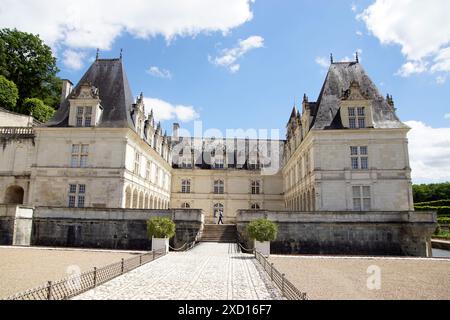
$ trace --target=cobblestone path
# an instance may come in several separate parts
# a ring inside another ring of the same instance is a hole
[[[280,292],[272,283],[260,265],[252,256],[239,253],[235,244],[203,243],[189,252],[181,253],[172,253],[126,274],[75,298],[79,300],[271,300],[282,299]]]

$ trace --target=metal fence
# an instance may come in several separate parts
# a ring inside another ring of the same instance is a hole
[[[287,280],[285,275],[280,272],[275,268],[273,263],[271,263],[259,252],[255,251],[255,257],[263,267],[264,269],[269,275],[271,279],[279,288],[284,296],[289,300],[308,300],[306,293],[301,292],[288,280]]]
[[[156,250],[126,260],[124,259],[120,262],[101,268],[95,268],[91,271],[68,277],[62,280],[54,282],[50,281],[46,284],[6,298],[5,300],[66,300],[74,297],[92,289],[139,267],[166,255],[165,250]]]
[[[11,136],[30,136],[30,137],[34,136],[34,130],[33,128],[23,127],[1,127],[0,130],[0,135]]]

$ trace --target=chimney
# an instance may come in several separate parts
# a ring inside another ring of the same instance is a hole
[[[180,125],[178,123],[174,123],[173,125],[173,129],[172,136],[173,140],[176,141],[179,139],[179,133]]]
[[[61,81],[63,82],[62,85],[61,102],[62,103],[65,101],[72,91],[73,87],[73,83],[70,80],[64,79]]]

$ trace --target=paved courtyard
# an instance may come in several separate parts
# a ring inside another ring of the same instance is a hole
[[[172,253],[81,295],[74,299],[81,300],[270,300],[282,298],[278,289],[274,286],[257,261],[251,256],[238,253],[236,245],[232,244],[203,243],[189,252],[179,253]]]

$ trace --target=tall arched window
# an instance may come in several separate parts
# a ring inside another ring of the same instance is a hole
[[[183,180],[182,181],[181,192],[184,193],[191,193],[191,180],[185,179]]]
[[[131,208],[132,206],[132,191],[130,187],[131,186],[128,186],[125,191],[125,208]]]
[[[261,192],[261,185],[259,181],[252,181],[251,186],[251,193],[254,195],[259,195]]]
[[[224,181],[222,180],[216,180],[214,183],[214,193],[217,194],[224,194]]]
[[[214,216],[215,218],[219,217],[219,212],[224,212],[224,208],[223,204],[219,203],[214,205]]]

